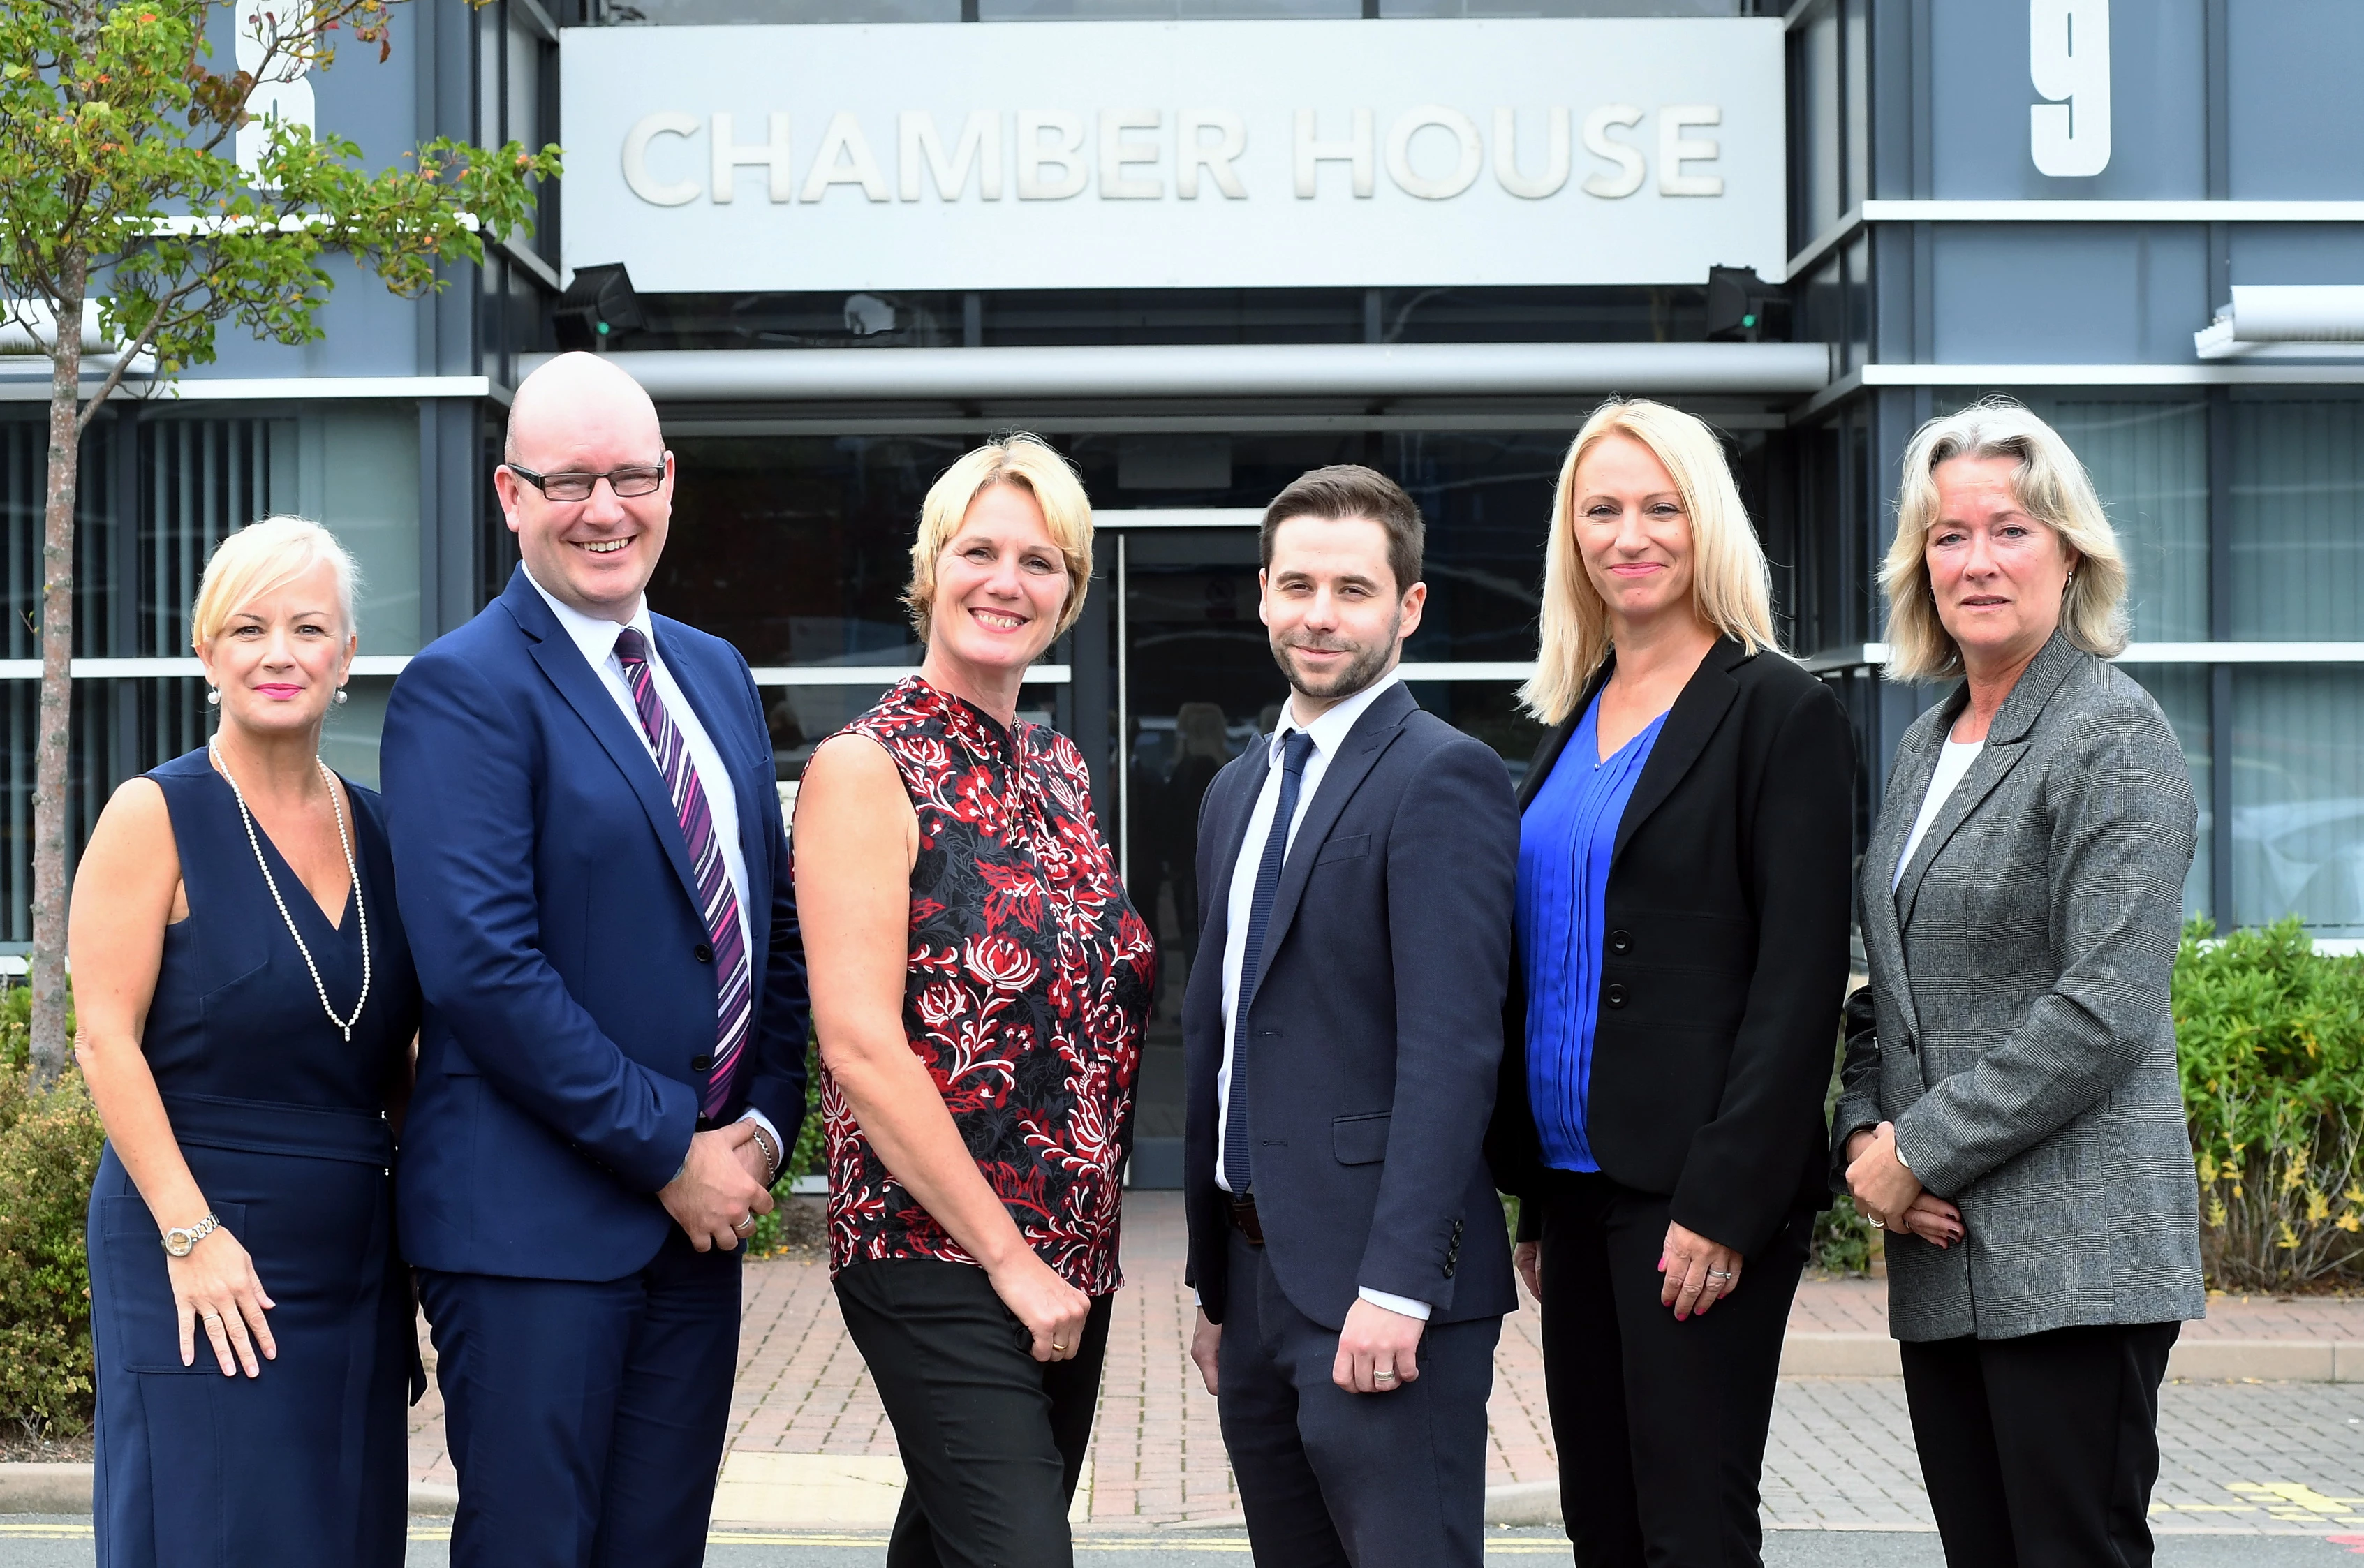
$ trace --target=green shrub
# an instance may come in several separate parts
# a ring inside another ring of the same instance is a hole
[[[826,1173],[826,1151],[820,1108],[820,1072],[817,1036],[808,1035],[806,1112],[792,1150],[786,1157],[779,1179],[771,1191],[775,1206],[771,1213],[758,1216],[746,1245],[750,1258],[774,1257],[809,1239],[790,1234],[784,1222],[788,1214],[792,1179],[802,1175]]]
[[[23,1065],[0,1065],[0,1411],[32,1430],[69,1435],[86,1429],[92,1416],[94,1385],[90,1327],[90,1283],[84,1243],[84,1218],[105,1132],[78,1073],[71,1070],[47,1093],[30,1090]]]
[[[2317,955],[2300,924],[2292,918],[2265,929],[2237,931],[2218,941],[2205,920],[2187,927],[2175,964],[2174,1005],[2183,1094],[2201,1191],[2202,1250],[2211,1284],[2225,1289],[2273,1290],[2308,1284],[2364,1282],[2364,1171],[2358,1168],[2364,1132],[2364,960]]]

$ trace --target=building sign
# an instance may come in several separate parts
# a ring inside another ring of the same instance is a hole
[[[563,37],[563,252],[569,267],[622,261],[641,292],[1699,284],[1712,264],[1749,265],[1778,278],[1785,260],[1782,23],[1756,19],[1323,21],[566,28]]]

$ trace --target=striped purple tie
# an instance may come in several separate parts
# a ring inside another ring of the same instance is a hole
[[[685,742],[656,692],[644,636],[628,626],[618,636],[615,651],[676,809],[692,865],[715,962],[719,967],[717,1044],[700,1105],[704,1117],[715,1119],[730,1101],[732,1081],[750,1030],[752,1009],[750,961],[741,927],[739,904],[725,865],[708,803]]]

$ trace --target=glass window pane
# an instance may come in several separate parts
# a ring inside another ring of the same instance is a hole
[[[2211,741],[2208,669],[2203,666],[2154,665],[2135,663],[2119,666],[2147,689],[2159,704],[2173,728],[2190,768],[2198,814],[2197,850],[2184,886],[2184,912],[2187,918],[2210,913],[2210,869],[2212,865]]]
[[[1409,661],[1531,661],[1536,653],[1543,566],[1554,488],[1571,431],[1507,434],[1402,434],[1388,437],[1378,466],[1405,487],[1422,508],[1426,529],[1424,575],[1429,590],[1421,629],[1406,644]]]
[[[2234,914],[2239,925],[2259,925],[2296,913],[2319,937],[2364,937],[2364,667],[2333,666],[2236,666],[2233,673]]]
[[[1834,225],[1843,209],[1841,124],[1841,21],[1834,8],[1825,6],[1806,22],[1796,60],[1800,69],[1803,141],[1797,177],[1801,183],[1801,228],[1790,237],[1794,248],[1802,248]]]
[[[1517,698],[1515,683],[1456,681],[1449,682],[1415,681],[1408,684],[1419,706],[1492,747],[1501,756],[1514,784],[1522,779],[1547,728],[1525,710]]]
[[[2132,634],[2136,641],[2203,641],[2208,639],[2208,443],[2205,404],[2037,397],[2029,399],[2030,408],[2055,427],[2087,467],[2128,561]]]
[[[2233,472],[2231,477],[2232,634],[2236,639],[2265,640],[2364,640],[2364,400],[2237,401],[2233,407]]]
[[[304,482],[301,494],[318,497],[317,517],[354,556],[362,578],[357,611],[362,652],[374,655],[412,653],[420,649],[420,584],[418,417],[410,410],[333,409],[318,417],[318,447],[307,439],[303,450],[306,460],[318,450],[320,472],[317,484]]]

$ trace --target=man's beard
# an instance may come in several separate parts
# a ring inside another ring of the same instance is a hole
[[[1308,674],[1297,667],[1290,655],[1293,645],[1277,637],[1270,643],[1276,661],[1292,688],[1320,701],[1337,701],[1366,689],[1384,673],[1397,648],[1400,634],[1401,612],[1391,619],[1385,639],[1366,645],[1344,639],[1318,639],[1311,645],[1323,651],[1352,650],[1353,655],[1345,665],[1325,680]]]

